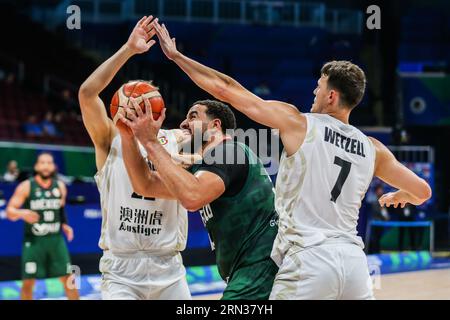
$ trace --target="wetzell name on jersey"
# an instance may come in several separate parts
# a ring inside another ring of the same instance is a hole
[[[324,138],[325,142],[328,142],[346,151],[347,152],[361,156],[366,157],[364,150],[364,144],[358,140],[349,138],[327,127],[325,127],[325,134]]]
[[[30,200],[30,209],[33,210],[56,210],[60,209],[61,205],[61,200],[59,199],[38,199],[34,200]]]
[[[162,229],[162,222],[163,212],[157,210],[149,214],[149,210],[137,209],[133,209],[126,207],[120,206],[120,219],[121,223],[119,229],[121,231],[125,231],[134,233],[139,234],[143,234],[146,236],[155,235],[159,235]]]

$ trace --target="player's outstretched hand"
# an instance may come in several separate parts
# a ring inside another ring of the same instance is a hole
[[[156,121],[153,117],[152,110],[150,101],[148,99],[144,99],[145,109],[145,114],[139,105],[134,98],[130,99],[132,106],[126,106],[125,111],[126,117],[122,114],[118,115],[121,122],[122,121],[130,128],[134,135],[142,145],[146,145],[147,143],[154,142],[158,141],[157,137],[160,129],[165,118],[165,114],[166,110],[165,108],[161,110],[161,114]]]
[[[136,25],[130,35],[126,45],[133,53],[138,54],[143,53],[147,51],[155,44],[155,40],[152,39],[156,32],[154,26],[153,20],[153,16],[144,16]]]
[[[158,22],[158,19],[155,19],[154,25],[155,31],[156,29],[156,34],[159,40],[160,45],[162,50],[168,59],[173,60],[179,52],[178,51],[176,47],[176,40],[175,38],[171,38],[169,33],[165,25],[164,24],[160,25]]]
[[[30,210],[27,210],[23,213],[22,218],[26,223],[33,224],[38,222],[40,218],[39,214],[34,211]]]
[[[385,206],[387,207],[394,206],[394,208],[397,208],[400,204],[401,208],[404,208],[409,201],[408,195],[405,192],[399,191],[395,192],[390,192],[383,195],[378,200],[381,207]]]
[[[63,224],[62,227],[62,229],[68,241],[70,242],[72,241],[74,237],[74,233],[72,228],[68,225],[67,224]]]

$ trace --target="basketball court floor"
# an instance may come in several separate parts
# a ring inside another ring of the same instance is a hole
[[[442,269],[438,270],[429,270],[382,275],[379,283],[379,287],[374,290],[375,296],[377,300],[450,300],[450,269]],[[193,297],[194,299],[203,300],[201,299],[212,300],[220,299],[221,294],[211,294],[207,295],[198,295]]]

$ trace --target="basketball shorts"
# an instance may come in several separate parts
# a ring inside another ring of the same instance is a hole
[[[22,252],[22,279],[41,279],[59,277],[65,276],[71,273],[71,265],[69,253],[64,238],[60,233],[55,235],[49,235],[41,237],[34,237],[24,240]]]
[[[223,293],[222,300],[268,300],[278,268],[276,264],[269,258],[256,263],[239,268],[233,272]]]
[[[156,255],[153,253],[139,252],[131,254],[121,255],[114,255],[109,251],[105,251],[103,256],[100,261],[100,270],[102,274],[101,291],[102,299],[107,300],[189,300],[191,297],[186,278],[186,271],[183,265],[181,254],[179,253],[168,255]]]
[[[366,257],[362,249],[358,245],[347,243],[327,243],[307,248],[291,247],[284,258],[275,279],[270,299],[277,300],[286,300],[290,299],[305,300],[367,300],[374,299],[372,280],[370,276]]]

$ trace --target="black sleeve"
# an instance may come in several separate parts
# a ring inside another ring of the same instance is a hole
[[[205,155],[201,165],[197,171],[207,171],[217,175],[224,181],[225,189],[224,196],[233,196],[240,192],[244,185],[248,174],[248,159],[243,148],[237,145],[236,143],[229,142],[227,143],[223,143],[217,146]]]
[[[64,224],[68,224],[68,221],[65,209],[65,207],[64,206],[60,208],[60,217],[61,225]]]

